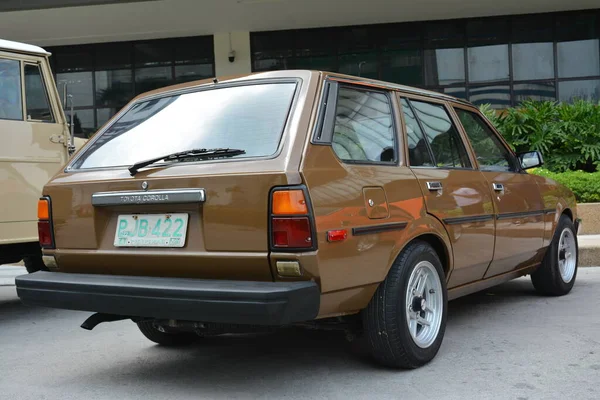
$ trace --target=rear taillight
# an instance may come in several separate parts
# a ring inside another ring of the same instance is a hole
[[[38,202],[38,233],[40,246],[43,248],[54,248],[54,240],[52,223],[51,214],[51,206],[49,197],[41,197]]]
[[[298,189],[284,188],[273,190],[271,197],[270,223],[271,241],[271,246],[275,249],[296,250],[302,250],[313,249],[315,245],[312,223],[312,217],[310,214],[304,189]]]

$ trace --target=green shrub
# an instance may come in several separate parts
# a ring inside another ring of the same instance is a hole
[[[582,171],[568,171],[560,173],[552,172],[548,170],[539,168],[531,172],[537,175],[547,177],[560,183],[572,190],[578,202],[585,203],[596,202],[600,202],[600,172],[590,173]]]
[[[481,106],[481,110],[498,129],[516,151],[523,151],[536,150],[541,152],[544,157],[546,168],[558,172],[569,170],[583,170],[589,172],[595,172],[600,166],[600,105],[580,100],[572,104],[547,101],[525,101],[517,108],[509,108],[503,114],[498,114],[487,105]]]

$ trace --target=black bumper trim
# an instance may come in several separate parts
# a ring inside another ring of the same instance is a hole
[[[221,323],[269,325],[283,325],[311,320],[317,316],[320,304],[320,291],[316,283],[311,281],[293,282],[268,282],[205,280],[181,278],[147,277],[64,273],[39,271],[35,273],[16,277],[17,294],[24,304],[64,309],[105,313],[125,316]]]

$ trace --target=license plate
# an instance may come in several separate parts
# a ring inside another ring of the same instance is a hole
[[[118,215],[117,227],[114,242],[114,247],[183,247],[185,243],[188,223],[188,214],[128,214],[128,215]]]

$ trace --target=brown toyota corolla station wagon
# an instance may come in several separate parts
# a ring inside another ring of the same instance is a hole
[[[444,335],[448,301],[530,273],[534,287],[544,295],[565,295],[573,288],[577,271],[577,210],[573,193],[551,180],[529,174],[525,170],[542,164],[540,153],[515,154],[473,104],[445,95],[368,79],[314,71],[277,71],[178,85],[139,96],[103,127],[45,187],[39,203],[39,237],[46,256],[55,256],[57,269],[16,278],[18,294],[26,304],[95,312],[81,327],[91,329],[101,322],[132,319],[148,339],[163,345],[185,344],[203,336],[283,326],[339,327],[360,336],[375,359],[388,366],[410,368],[421,366],[436,356]]]

